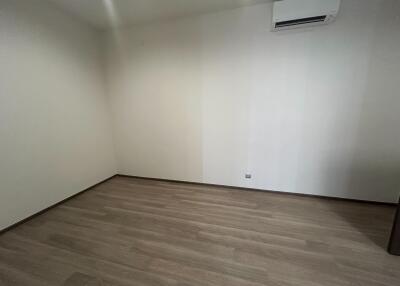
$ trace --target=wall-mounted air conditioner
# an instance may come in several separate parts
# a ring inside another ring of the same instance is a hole
[[[281,0],[273,3],[273,31],[313,26],[330,23],[334,21],[339,11],[341,0]]]

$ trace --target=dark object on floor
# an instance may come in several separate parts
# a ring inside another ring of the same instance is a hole
[[[397,210],[394,221],[392,233],[389,244],[389,248],[388,249],[389,253],[395,255],[399,255],[400,257],[400,199],[399,202]]]

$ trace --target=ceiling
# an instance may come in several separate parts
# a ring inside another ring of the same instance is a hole
[[[98,28],[103,29],[120,26],[124,26],[142,24],[157,21],[190,16],[205,13],[268,2],[273,2],[273,0],[49,0],[65,10],[67,10],[84,21]]]

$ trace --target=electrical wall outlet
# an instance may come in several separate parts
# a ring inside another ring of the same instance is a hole
[[[252,177],[252,175],[250,174],[245,174],[245,178],[247,179],[251,179]]]

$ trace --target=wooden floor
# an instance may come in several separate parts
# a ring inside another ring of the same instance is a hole
[[[213,285],[244,286],[248,285],[293,286],[333,285],[340,286],[400,285],[400,257],[389,256],[385,251],[395,207],[279,194],[127,178],[116,177],[91,190],[19,226],[0,236],[0,285],[49,285],[53,286],[92,285]]]

